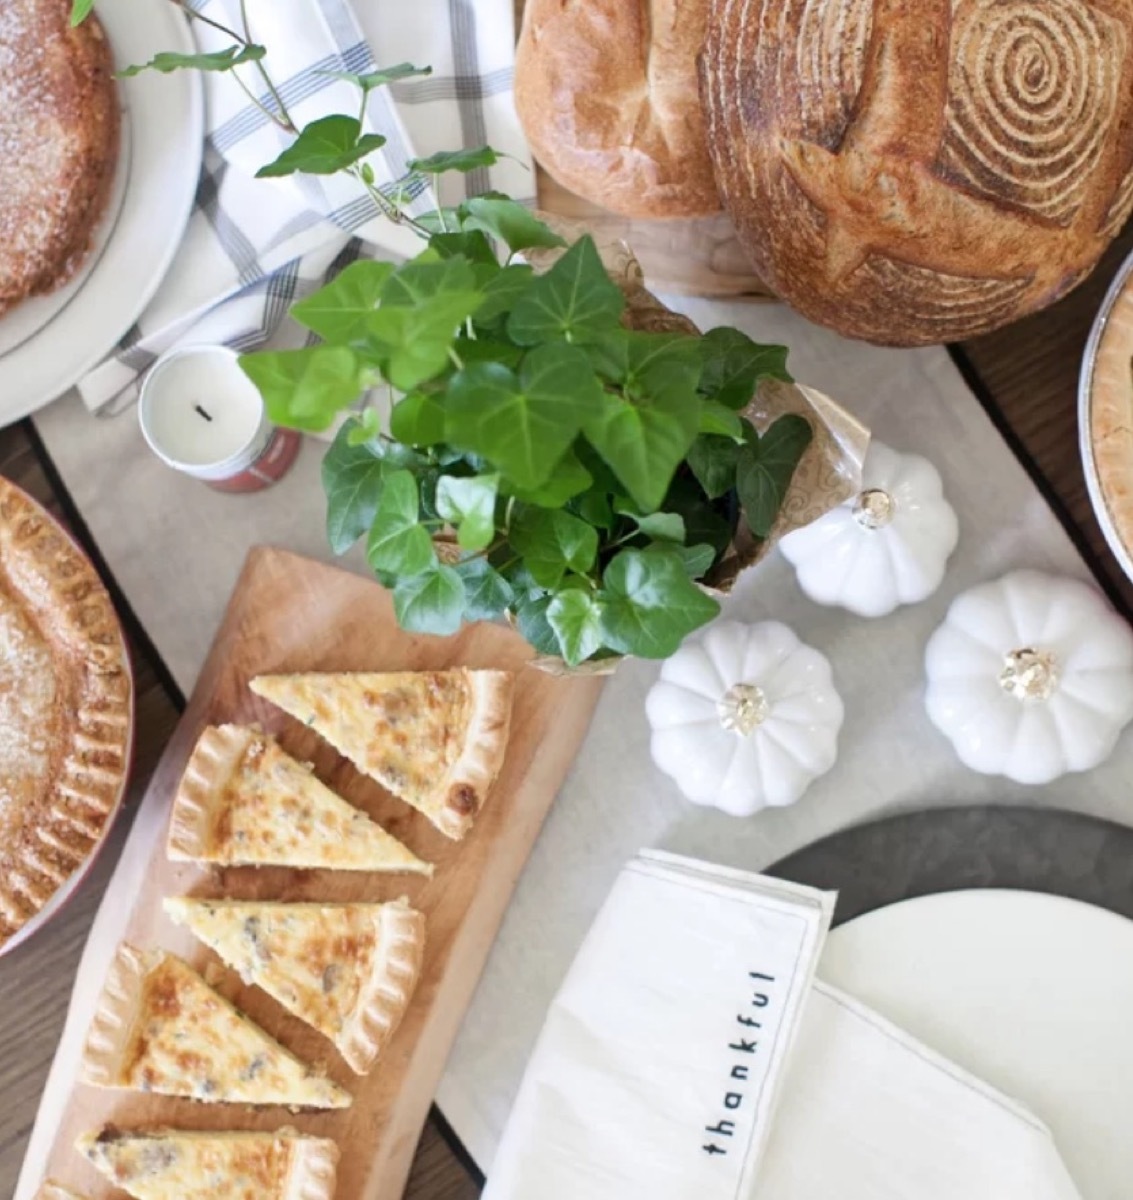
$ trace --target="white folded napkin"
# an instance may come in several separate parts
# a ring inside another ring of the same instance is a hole
[[[792,884],[647,851],[624,868],[551,1007],[489,1174],[485,1200],[898,1200],[1079,1200],[1048,1132],[1030,1113],[985,1086],[858,1003],[812,980],[834,897]]]
[[[726,1197],[747,1194],[768,1129],[782,1072],[833,908],[832,894],[655,852],[644,852],[623,869],[551,1008],[490,1172],[484,1200],[657,1200]]]
[[[246,349],[268,339],[292,300],[320,286],[348,258],[359,254],[396,259],[417,251],[418,239],[381,216],[359,185],[346,178],[298,176],[256,180],[254,172],[277,156],[290,139],[258,110],[229,74],[207,73],[205,77],[208,106],[205,160],[195,208],[182,246],[161,289],[114,354],[80,381],[79,391],[91,411],[119,411],[136,397],[136,381],[160,353],[184,342],[222,341]],[[441,177],[440,197],[447,205],[492,188],[526,201],[534,198],[534,177],[512,99],[515,31],[512,0],[419,0],[411,4],[365,2],[354,8],[348,0],[250,0],[248,7],[252,37],[267,47],[266,67],[298,125],[335,113],[358,113],[360,92],[327,72],[364,72],[405,62],[434,68],[432,75],[408,79],[370,93],[364,125],[389,139],[369,160],[379,184],[402,177],[410,158],[485,143],[510,156],[492,167]],[[240,29],[240,0],[195,0],[193,7],[231,28]],[[192,24],[201,51],[223,49],[231,40],[203,22]],[[242,78],[264,104],[272,102],[252,64],[239,68]],[[431,209],[436,199],[428,189],[412,205],[414,213]]]

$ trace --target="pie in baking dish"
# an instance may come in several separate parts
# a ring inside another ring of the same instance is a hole
[[[15,486],[0,478],[0,945],[19,931],[86,860],[102,836],[124,786],[131,735],[131,683],[125,650],[111,601],[91,565],[48,515]]]
[[[424,944],[424,918],[404,902],[335,904],[250,902],[178,898],[165,900],[165,911],[238,972],[245,982],[260,987],[292,1013],[332,1040],[349,1066],[360,1075],[369,1070],[397,1028],[411,1000],[420,973]]]
[[[86,1084],[192,1098],[211,1103],[242,1103],[327,1109],[349,1107],[352,1098],[344,1089],[306,1066],[212,989],[198,973],[177,957],[158,951],[146,954],[124,944],[113,963],[88,1036],[81,1075]]]
[[[109,1126],[81,1136],[76,1147],[114,1186],[141,1200],[334,1200],[338,1147],[330,1140],[302,1135],[288,1128],[273,1132],[181,1132],[172,1130],[128,1131]]]
[[[186,767],[173,806],[167,850],[172,860],[210,862],[225,865],[279,865],[307,868],[432,874],[432,867],[418,858],[399,841],[320,782],[307,767],[286,754],[270,736],[254,729],[224,724],[205,728]]]
[[[318,732],[357,767],[401,799],[414,806],[450,838],[461,839],[473,823],[501,767],[507,745],[514,678],[510,672],[461,668],[447,671],[391,673],[306,674],[258,677],[251,682],[251,689]]]
[[[1090,379],[1090,439],[1100,487],[1106,508],[1122,544],[1133,555],[1133,279],[1131,275],[1106,317]]]

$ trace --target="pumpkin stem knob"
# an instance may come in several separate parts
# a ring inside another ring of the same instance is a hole
[[[890,494],[879,488],[873,488],[862,491],[856,498],[853,508],[853,517],[864,530],[873,531],[881,529],[890,523],[895,515],[896,503]]]
[[[750,736],[770,715],[771,707],[763,690],[756,685],[745,683],[736,683],[717,702],[717,710],[721,724],[724,729],[744,737]]]
[[[1060,674],[1057,662],[1052,654],[1034,648],[1026,647],[1010,651],[1005,655],[1003,668],[999,676],[999,684],[1005,691],[1021,700],[1048,700],[1057,688]]]

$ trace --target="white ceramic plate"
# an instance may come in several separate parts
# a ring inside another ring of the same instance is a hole
[[[819,969],[820,977],[854,995],[987,1082],[1029,1106],[1049,1127],[1084,1200],[1130,1200],[1133,1175],[1133,1138],[1129,1137],[1133,1090],[1133,922],[1082,902],[1027,892],[973,890],[929,896],[892,905],[855,919],[831,933]]]
[[[143,311],[164,278],[183,235],[196,193],[203,151],[204,121],[203,84],[197,72],[185,71],[166,76],[148,72],[119,82],[128,151],[119,173],[121,197],[117,212],[106,217],[107,237],[77,281],[58,295],[18,307],[0,322],[0,344],[9,347],[0,357],[0,427],[23,417],[51,402],[108,354]],[[185,19],[174,5],[157,0],[99,0],[97,10],[111,42],[118,67],[146,61],[162,49],[192,53],[195,47]]]

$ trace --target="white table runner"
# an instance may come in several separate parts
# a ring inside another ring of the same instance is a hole
[[[690,806],[650,763],[643,697],[659,669],[649,662],[629,662],[609,682],[584,747],[535,848],[449,1062],[437,1102],[476,1160],[486,1171],[548,1004],[621,866],[644,845],[755,870],[842,826],[895,809],[962,803],[1027,803],[1071,808],[1117,820],[1128,819],[1133,737],[1127,731],[1111,761],[1088,775],[1032,789],[966,772],[924,714],[922,656],[925,643],[957,591],[1021,564],[1089,577],[1069,540],[942,350],[888,351],[848,342],[776,306],[677,301],[704,328],[732,322],[762,340],[787,342],[795,376],[843,400],[895,448],[923,453],[938,465],[961,522],[961,541],[941,591],[929,601],[873,623],[814,605],[800,594],[790,568],[777,553],[745,578],[725,606],[728,615],[744,619],[781,618],[830,657],[847,710],[838,765],[795,806],[742,821]],[[266,541],[328,560],[318,473],[323,445],[307,444],[293,473],[274,489],[249,497],[223,496],[168,470],[147,453],[133,417],[94,421],[71,396],[39,415],[36,425],[118,583],[183,690],[190,691],[249,546]],[[360,555],[347,563],[364,570]]]

